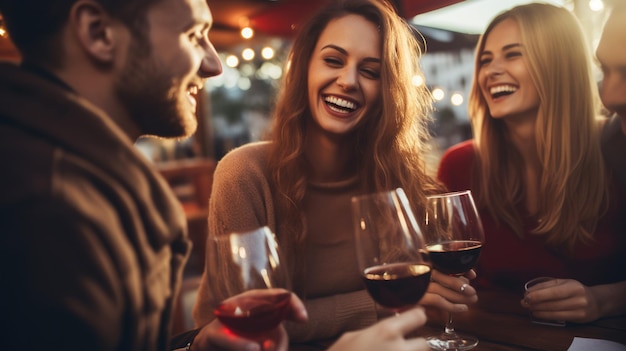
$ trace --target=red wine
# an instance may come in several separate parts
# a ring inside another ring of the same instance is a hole
[[[416,304],[424,295],[430,282],[431,271],[431,267],[425,264],[411,263],[397,263],[393,264],[376,266],[365,269],[362,277],[368,291],[374,300],[384,307],[395,309],[406,307]]]
[[[250,334],[262,333],[273,329],[278,326],[280,322],[284,320],[288,311],[291,295],[289,292],[283,292],[277,293],[269,291],[240,296],[232,297],[223,301],[214,311],[215,316],[228,328],[235,332]]]
[[[456,275],[465,273],[474,267],[480,255],[482,245],[480,241],[464,240],[455,240],[426,246],[434,268],[445,274]]]

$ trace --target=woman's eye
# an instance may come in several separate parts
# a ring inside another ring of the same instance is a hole
[[[335,66],[341,66],[342,62],[339,59],[331,57],[327,57],[323,59],[328,65]]]
[[[370,69],[363,69],[360,71],[362,71],[364,76],[371,79],[376,79],[380,78],[380,72],[376,70]]]
[[[522,53],[517,51],[512,51],[514,52],[508,52],[506,55],[507,58],[513,58],[522,56]]]
[[[488,64],[492,61],[491,58],[484,57],[486,58],[481,58],[479,61],[479,66],[482,66]]]

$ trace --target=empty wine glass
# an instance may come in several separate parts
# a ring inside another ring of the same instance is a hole
[[[215,315],[225,327],[235,334],[258,341],[263,346],[269,340],[265,334],[273,330],[285,319],[288,312],[291,298],[290,287],[290,280],[279,251],[277,242],[274,235],[268,227],[262,227],[251,231],[219,236],[210,240],[210,251],[206,259],[211,261],[208,266],[211,271],[209,275],[212,279],[210,286],[214,296],[220,296],[225,298],[214,310]]]
[[[400,187],[396,190],[352,197],[352,211],[354,223],[357,259],[362,278],[369,293],[377,303],[392,310],[397,314],[402,310],[415,305],[424,295],[430,282],[431,266],[419,226],[410,207],[404,191]]]
[[[482,225],[470,191],[464,191],[435,195],[427,197],[427,205],[423,229],[427,248],[434,268],[443,273],[456,276],[460,276],[474,267],[479,258],[484,240],[484,235]],[[444,331],[441,335],[427,338],[430,347],[437,350],[466,350],[474,348],[478,343],[478,339],[468,336],[461,336],[455,332],[451,313],[450,312]]]

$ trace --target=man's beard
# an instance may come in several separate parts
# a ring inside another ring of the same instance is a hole
[[[186,110],[183,105],[187,101],[181,101],[181,98],[186,98],[180,90],[181,84],[179,80],[172,77],[162,70],[158,63],[150,57],[150,49],[140,48],[136,45],[134,40],[129,51],[129,57],[115,87],[118,97],[122,102],[142,135],[148,135],[166,138],[185,138],[190,136],[197,130],[197,120],[186,116],[191,113],[190,108]]]

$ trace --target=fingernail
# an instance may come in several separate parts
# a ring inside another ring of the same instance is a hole
[[[308,319],[308,313],[306,309],[307,308],[302,308],[301,311],[302,315],[306,318]]]

